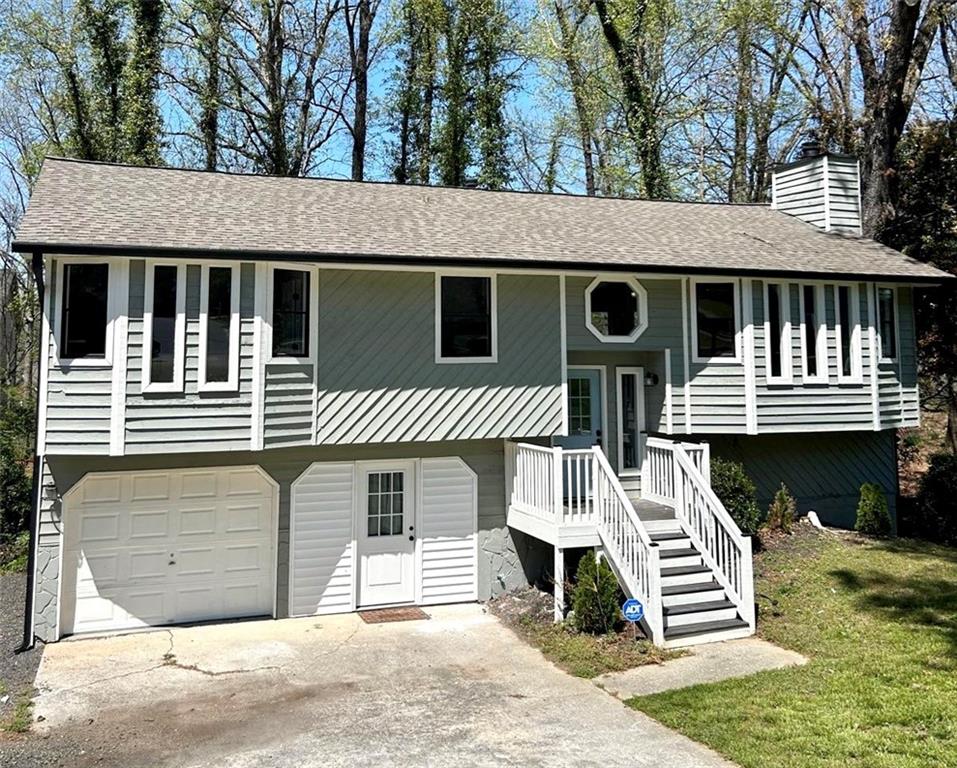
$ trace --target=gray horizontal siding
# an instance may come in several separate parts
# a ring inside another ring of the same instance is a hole
[[[825,214],[824,195],[825,178],[822,164],[818,162],[800,164],[776,173],[775,185],[776,205],[777,209],[820,227],[824,228],[826,218]]]
[[[49,322],[51,337],[46,351],[48,363],[46,436],[46,452],[65,454],[108,453],[110,444],[110,427],[112,392],[112,368],[105,364],[101,367],[80,366],[61,367],[56,364],[53,334],[59,310],[58,302],[51,299]],[[51,297],[56,297],[59,289],[57,282],[58,261],[50,259],[48,292]],[[111,280],[116,281],[116,274],[111,272]]]
[[[718,436],[708,437],[713,456],[740,461],[756,484],[762,511],[766,510],[781,483],[785,483],[794,496],[801,514],[814,509],[827,524],[850,528],[854,525],[860,488],[866,482],[876,483],[884,490],[892,515],[896,508],[897,476],[895,438],[893,430],[800,435]]]
[[[860,180],[856,159],[829,156],[828,161],[828,200],[830,212],[830,224],[832,230],[852,234],[860,234],[861,228],[860,195]]]
[[[898,300],[897,313],[899,343],[898,348],[898,360],[879,363],[879,404],[882,427],[895,427],[916,426],[919,422],[918,376],[916,350],[916,331],[914,321],[913,290],[906,287],[900,287],[897,291]]]
[[[240,291],[240,370],[238,391],[208,393],[198,391],[201,270],[198,265],[188,265],[186,273],[186,338],[184,391],[177,393],[142,393],[143,321],[146,261],[134,259],[131,263],[127,355],[126,422],[126,452],[131,454],[167,451],[241,450],[249,447],[252,421],[251,402],[253,371],[254,308],[253,304],[255,271],[252,264],[241,264]]]
[[[327,444],[476,439],[511,436],[554,435],[561,430],[561,345],[558,278],[553,276],[500,275],[498,279],[498,363],[436,364],[434,357],[435,319],[433,274],[336,270],[322,270],[320,280],[319,322],[318,443]]]
[[[263,438],[265,447],[312,444],[314,435],[315,369],[313,364],[275,363],[265,365],[264,412],[263,416],[264,430]]]

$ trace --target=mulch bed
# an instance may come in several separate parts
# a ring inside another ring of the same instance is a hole
[[[419,608],[414,606],[377,609],[364,611],[360,611],[359,615],[365,623],[371,624],[423,620],[431,619],[429,615]]]
[[[26,575],[22,573],[0,574],[0,679],[4,693],[0,697],[0,722],[5,721],[22,695],[32,692],[37,668],[42,654],[42,644],[38,643],[32,650],[21,653],[14,652],[21,645],[23,636],[23,611],[25,603]],[[1,701],[4,696],[8,697],[6,702]]]

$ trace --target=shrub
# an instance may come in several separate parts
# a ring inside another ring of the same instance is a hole
[[[892,525],[886,497],[881,487],[873,483],[865,483],[861,488],[855,528],[858,532],[875,536],[886,536],[891,533]]]
[[[946,544],[957,544],[957,454],[938,454],[931,457],[929,468],[921,480],[916,502],[915,519],[911,520],[908,526],[908,532],[929,540]]]
[[[713,490],[743,533],[749,535],[756,534],[760,520],[760,511],[757,500],[755,483],[747,474],[742,463],[715,458],[711,462],[711,485]]]
[[[796,516],[796,501],[786,486],[782,483],[773,500],[768,510],[767,527],[773,531],[791,532],[791,526]]]
[[[618,586],[616,577],[604,558],[599,562],[593,551],[588,550],[581,559],[576,573],[576,581],[572,591],[572,606],[574,613],[576,627],[581,631],[596,634],[607,633],[613,629],[618,621]]]

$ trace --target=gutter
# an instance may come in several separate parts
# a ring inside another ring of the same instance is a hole
[[[29,532],[26,592],[22,643],[14,652],[21,653],[34,648],[35,575],[39,540],[38,532],[42,462],[42,458],[38,454],[34,456],[32,486],[32,500],[28,528]],[[44,310],[45,290],[43,274],[43,257],[41,252],[33,252],[31,264],[36,286],[38,305],[41,316],[37,331],[39,338],[38,350],[44,347],[42,314]],[[35,412],[35,424],[39,429],[40,388],[43,384],[42,378],[38,373]]]
[[[739,267],[691,266],[662,263],[634,264],[629,263],[568,261],[557,259],[548,261],[502,257],[482,257],[478,258],[404,255],[386,256],[372,254],[323,251],[285,251],[281,250],[146,246],[94,243],[46,243],[16,240],[12,243],[11,250],[24,253],[41,251],[66,255],[142,258],[171,258],[261,261],[347,265],[419,266],[441,269],[447,267],[483,269],[513,269],[548,272],[615,273],[623,272],[638,275],[649,273],[682,276],[712,276],[749,277],[753,279],[808,279],[838,281],[870,281],[930,285],[939,285],[955,277],[938,269],[936,274],[905,275],[898,273],[869,273],[790,269],[750,269]]]

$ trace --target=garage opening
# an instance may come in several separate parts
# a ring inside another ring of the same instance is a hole
[[[122,630],[161,625],[246,617],[275,615],[278,485],[259,466],[92,473],[80,480],[63,498],[64,534],[62,600],[59,635]]]

